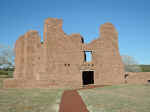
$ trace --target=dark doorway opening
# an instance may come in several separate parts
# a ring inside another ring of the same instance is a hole
[[[147,81],[150,85],[150,80],[148,80]]]
[[[94,84],[94,71],[83,71],[82,74],[83,85]]]

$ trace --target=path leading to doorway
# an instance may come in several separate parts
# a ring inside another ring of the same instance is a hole
[[[83,101],[81,97],[76,90],[67,90],[65,91],[64,91],[61,101],[60,105],[59,112],[89,112],[86,107],[86,106]]]
[[[96,88],[100,88],[106,86],[111,86],[109,85],[89,85],[85,86],[85,87],[74,90],[68,90],[64,91],[63,95],[62,96],[60,105],[59,112],[89,112],[86,107],[86,106],[83,101],[81,97],[78,93],[77,91],[80,90],[89,89]]]

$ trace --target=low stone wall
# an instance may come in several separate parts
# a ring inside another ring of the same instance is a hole
[[[127,75],[127,76],[125,80],[126,83],[131,84],[145,84],[150,83],[150,72],[130,72],[126,73]]]

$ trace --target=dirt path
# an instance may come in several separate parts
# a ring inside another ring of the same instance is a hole
[[[68,91],[64,91],[61,101],[60,105],[59,112],[89,112],[86,107],[86,106],[83,101],[81,97],[76,90],[66,90]]]
[[[64,91],[63,96],[62,96],[60,105],[59,112],[89,112],[86,107],[86,106],[83,101],[81,97],[78,93],[77,90],[82,90],[87,89],[98,88],[106,86],[110,86],[108,85],[87,85],[89,86],[85,86],[85,87],[74,90],[68,90]]]

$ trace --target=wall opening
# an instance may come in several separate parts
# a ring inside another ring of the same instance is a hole
[[[82,77],[83,85],[94,84],[94,71],[83,71],[82,73]]]
[[[147,81],[150,85],[150,80],[148,80]]]
[[[124,75],[125,83],[127,83],[127,80],[129,75],[127,73]]]
[[[84,61],[87,62],[91,62],[92,60],[92,51],[84,51]]]
[[[124,78],[127,79],[129,75],[127,73],[126,75],[125,73]]]

